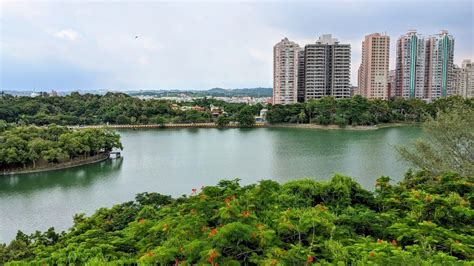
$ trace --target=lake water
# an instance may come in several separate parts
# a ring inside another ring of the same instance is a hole
[[[235,129],[171,129],[121,130],[122,142],[125,148],[122,154],[124,158],[68,169],[34,174],[0,177],[0,243],[10,241],[19,229],[29,233],[39,230],[45,230],[51,226],[61,230],[69,228],[72,224],[72,216],[76,213],[84,212],[90,214],[100,207],[107,207],[133,199],[138,192],[152,191],[177,196],[190,193],[192,188],[199,188],[204,185],[214,185],[221,179],[240,178],[242,184],[253,183],[263,179],[271,179],[281,182],[300,178],[309,177],[319,180],[325,180],[333,176],[335,172],[351,176],[368,189],[373,189],[376,178],[385,174],[398,182],[409,167],[400,161],[392,145],[408,144],[421,135],[421,128],[413,126],[380,129],[373,131],[324,130],[283,128]]]

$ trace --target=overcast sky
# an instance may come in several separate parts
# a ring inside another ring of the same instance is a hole
[[[24,2],[0,0],[0,89],[46,90],[103,89],[205,89],[214,87],[235,88],[272,86],[272,46],[286,36],[302,46],[315,40],[322,34],[331,33],[343,43],[352,44],[352,84],[357,85],[357,69],[360,62],[361,42],[365,34],[376,32],[386,32],[391,38],[391,68],[394,68],[396,38],[410,29],[416,29],[425,36],[436,33],[443,28],[455,36],[455,63],[459,64],[465,58],[474,59],[474,8],[472,0],[424,1],[407,0],[389,1],[378,0],[370,1],[340,0],[301,2],[294,3],[285,1],[199,2],[152,2],[98,1]]]

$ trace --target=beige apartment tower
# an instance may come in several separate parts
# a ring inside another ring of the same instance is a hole
[[[362,57],[361,64],[358,71],[358,87],[362,96],[371,99],[386,99],[390,98],[388,85],[389,77],[389,65],[390,43],[390,38],[386,35],[378,33],[374,33],[366,36],[362,44]]]
[[[299,64],[298,64],[301,48],[297,43],[289,41],[286,37],[274,46],[273,51],[274,60],[273,65],[273,104],[292,104],[297,102],[298,90],[298,72]]]

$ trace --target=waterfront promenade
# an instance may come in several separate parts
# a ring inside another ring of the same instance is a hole
[[[143,125],[139,124],[133,125],[128,124],[126,125],[108,125],[104,124],[100,125],[95,125],[73,126],[67,126],[72,129],[85,128],[105,128],[103,127],[118,129],[126,129],[149,128],[218,128],[219,126],[215,123],[169,123],[167,124],[149,124]],[[238,128],[241,126],[237,123],[231,123],[225,126],[227,128]],[[266,127],[268,123],[258,122],[253,127]]]

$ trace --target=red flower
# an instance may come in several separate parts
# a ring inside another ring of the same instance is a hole
[[[383,242],[382,241],[381,239],[377,239],[377,243],[379,244]]]
[[[196,188],[192,188],[192,194],[196,194],[197,190]]]
[[[220,255],[214,250],[212,250],[209,254],[208,262],[212,264],[212,265],[216,265],[214,263],[214,259],[218,257]]]
[[[314,259],[311,255],[308,255],[307,259],[307,263],[309,263],[309,264],[313,263]]]
[[[426,201],[431,202],[432,200],[431,196],[429,194],[427,195],[426,195],[425,199]]]
[[[230,198],[227,197],[225,200],[226,206],[226,208],[230,208],[230,200],[231,202]]]
[[[152,253],[151,251],[146,254],[148,257],[153,257],[155,255],[153,251]]]
[[[141,218],[137,221],[141,224],[144,224],[145,220],[144,218]]]
[[[243,216],[247,218],[248,217],[249,217],[251,213],[249,212],[251,211],[245,210],[247,211],[243,211],[242,214]]]
[[[215,228],[214,228],[210,230],[212,231],[208,234],[208,238],[210,238],[217,234],[218,232],[219,231]]]
[[[371,257],[375,257],[375,253],[374,252],[370,252],[369,255]]]
[[[395,239],[391,241],[391,243],[393,246],[397,246],[397,241]]]

